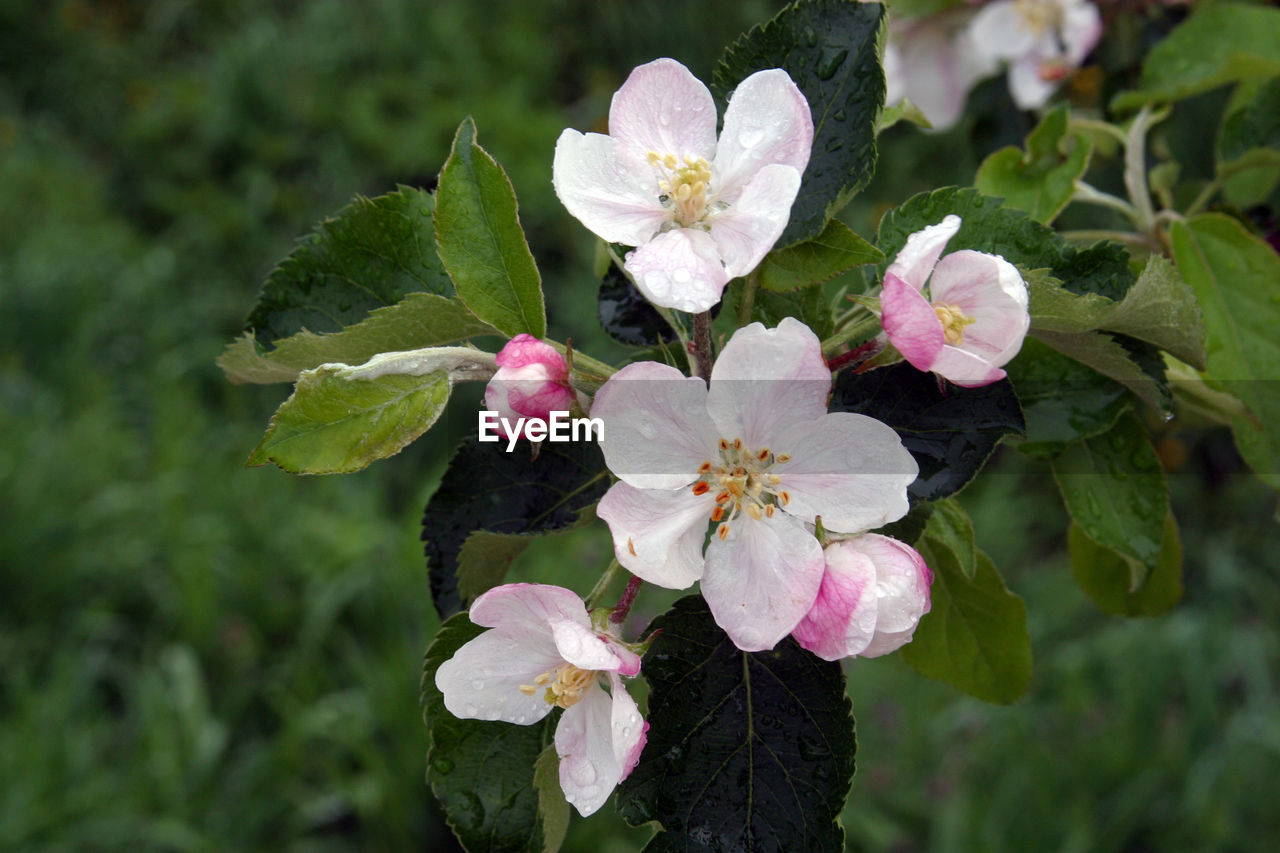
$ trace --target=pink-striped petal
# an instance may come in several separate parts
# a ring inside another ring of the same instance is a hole
[[[919,290],[912,287],[891,271],[886,273],[881,296],[881,322],[890,342],[911,365],[922,371],[930,371],[945,339],[942,324],[930,303]]]

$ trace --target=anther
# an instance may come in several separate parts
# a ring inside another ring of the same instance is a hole
[[[723,451],[728,449],[729,445],[725,439],[721,438],[718,443],[719,445],[719,449]]]
[[[711,522],[720,522],[724,516],[724,507],[718,504],[713,510],[711,516]]]
[[[770,450],[766,447],[761,449],[756,455],[759,460],[762,461],[766,460],[770,454]]]
[[[768,504],[765,508],[765,513],[766,517],[773,518],[776,508],[774,504]]]
[[[717,504],[722,504],[728,502],[730,499],[730,495],[728,491],[723,491],[716,496],[715,500]]]
[[[775,461],[779,463],[784,463],[789,462],[791,458],[790,454],[783,453],[776,456]]]
[[[629,538],[628,541],[628,550],[632,556],[637,556],[637,553],[634,547],[633,539]]]
[[[701,480],[695,483],[692,490],[694,495],[700,496],[706,493],[711,489],[708,483]]]
[[[783,490],[779,495],[782,505],[785,506],[789,503],[791,498],[788,491]]]
[[[707,461],[702,464],[697,471],[701,474],[705,474],[708,473],[712,470],[712,466],[711,462]]]
[[[758,504],[750,503],[746,505],[746,511],[750,517],[756,520],[761,520],[763,513]]]
[[[733,445],[735,450],[741,450],[743,445],[740,438],[734,438]]]
[[[729,525],[726,523],[720,526],[717,531],[717,536],[723,541],[727,539],[729,532]]]

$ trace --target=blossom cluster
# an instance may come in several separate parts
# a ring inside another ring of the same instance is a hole
[[[596,391],[589,413],[604,425],[598,440],[606,466],[616,479],[595,510],[610,529],[616,562],[641,581],[672,589],[699,587],[718,625],[743,652],[769,650],[788,636],[824,660],[885,655],[908,643],[929,606],[932,572],[912,546],[873,531],[904,516],[918,465],[893,428],[862,414],[827,411],[833,376],[818,336],[803,322],[788,316],[771,329],[756,321],[735,330],[705,376],[687,376],[669,365],[643,360],[621,368]],[[570,213],[605,241],[631,247],[620,264],[641,292],[658,307],[704,313],[719,301],[727,283],[757,267],[785,228],[809,155],[814,129],[807,102],[790,77],[778,68],[753,74],[736,87],[717,140],[715,106],[706,87],[674,60],[662,59],[637,68],[612,100],[609,135],[564,131],[556,145],[554,187]],[[493,588],[471,604],[470,620],[488,630],[464,645],[437,670],[435,680],[450,713],[463,717],[530,725],[561,709],[554,740],[565,797],[584,815],[594,812],[640,759],[647,727],[622,681],[641,672],[640,648],[622,641],[614,612],[588,609],[577,593],[558,587],[517,583]],[[910,237],[885,274],[881,296],[882,350],[892,346],[909,364],[963,387],[997,381],[1028,330],[1026,286],[1016,268],[998,256],[967,250],[942,254],[963,223],[951,215]],[[499,352],[485,405],[505,416],[539,418],[580,403],[569,366],[555,348],[521,334]]]

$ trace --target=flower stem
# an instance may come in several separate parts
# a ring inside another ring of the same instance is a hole
[[[712,364],[710,323],[711,324],[710,312],[703,312],[693,315],[693,354],[696,361],[697,375],[709,384]]]
[[[754,297],[759,285],[759,265],[747,275],[740,298],[738,323],[739,327],[747,325],[751,320],[751,316],[754,304]]]
[[[588,611],[598,605],[599,601],[604,595],[621,569],[621,564],[614,558],[586,597],[585,602]]]
[[[861,360],[874,353],[878,342],[873,338],[856,347],[842,354],[828,360],[828,367],[833,373],[847,365]]]
[[[871,315],[845,329],[837,332],[830,337],[821,342],[821,350],[826,353],[843,344],[856,339],[879,328],[881,322],[879,316]]]
[[[620,625],[625,621],[634,602],[642,582],[638,576],[632,575],[623,593],[610,616],[610,622]]]
[[[1108,193],[1100,191],[1083,181],[1077,181],[1075,191],[1071,200],[1075,202],[1090,203],[1114,209],[1126,216],[1131,222],[1141,227],[1141,217],[1138,211],[1130,202]]]

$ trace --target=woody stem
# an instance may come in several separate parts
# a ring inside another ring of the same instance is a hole
[[[709,384],[712,365],[710,324],[711,324],[710,312],[703,312],[693,315],[693,352],[696,362],[697,375]]]
[[[625,621],[634,602],[642,582],[638,576],[633,575],[629,580],[627,586],[610,616],[610,621],[615,624],[621,624]]]

